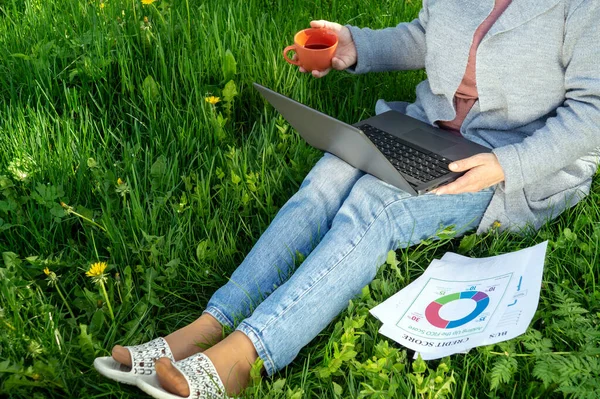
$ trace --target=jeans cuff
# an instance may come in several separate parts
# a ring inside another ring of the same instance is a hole
[[[221,324],[225,326],[233,329],[234,325],[232,321],[220,310],[217,307],[213,306],[209,306],[201,313],[205,313],[209,314],[213,317]]]
[[[264,367],[268,375],[271,376],[278,371],[277,367],[269,354],[261,338],[254,328],[249,325],[244,321],[237,326],[236,330],[240,331],[246,335],[250,339],[254,346],[260,359],[262,359],[264,363]]]

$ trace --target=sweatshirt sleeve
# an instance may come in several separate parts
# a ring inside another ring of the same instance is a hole
[[[424,69],[426,50],[425,34],[428,17],[427,0],[423,0],[423,5],[418,18],[410,22],[401,23],[397,26],[378,30],[374,30],[367,28],[359,28],[347,25],[354,41],[357,51],[357,63],[352,67],[348,69],[349,72],[359,74],[370,72],[378,72],[398,70]]]
[[[564,36],[563,61],[565,68],[565,101],[556,111],[556,115],[549,118],[544,126],[519,143],[496,148],[492,151],[497,157],[505,173],[504,191],[508,193],[521,189],[561,170],[600,146],[600,24],[600,2],[583,0],[567,17]]]

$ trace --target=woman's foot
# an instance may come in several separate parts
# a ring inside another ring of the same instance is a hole
[[[258,355],[251,341],[246,335],[239,331],[235,331],[230,335],[220,342],[203,352],[212,362],[229,396],[236,395],[249,385],[250,379],[250,373],[252,366],[258,357]],[[187,381],[178,369],[176,369],[168,358],[161,358],[155,362],[156,374],[161,385],[164,389],[173,394],[184,397],[189,396],[190,392]]]
[[[215,318],[210,315],[205,313],[194,322],[184,327],[165,337],[175,360],[180,360],[202,351],[210,347],[218,342],[222,339],[222,326]],[[124,365],[131,367],[131,359],[130,352],[124,347],[120,345],[116,345],[112,351],[112,356],[114,360]]]
[[[160,358],[155,363],[155,369],[161,386],[168,392],[184,397],[188,397],[190,393],[189,387],[187,381],[180,372],[176,369],[168,358]]]

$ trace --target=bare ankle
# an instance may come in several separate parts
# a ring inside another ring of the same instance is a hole
[[[223,328],[222,324],[214,317],[208,313],[204,313],[193,323],[198,323],[206,326],[211,327],[216,330],[222,330]]]
[[[224,338],[224,333],[223,326],[212,316],[205,313],[192,324],[196,332],[198,341],[197,343],[201,350],[205,350],[213,346],[219,342]]]
[[[172,333],[165,338],[169,344],[174,357],[176,361],[184,359],[199,352],[204,351],[222,340],[223,337],[221,324],[213,317],[207,314],[203,315],[190,324]]]
[[[235,395],[242,391],[250,383],[250,371],[258,356],[253,344],[247,336],[239,331],[235,331],[219,343],[205,352],[205,353],[212,361],[220,377],[224,384],[228,394]]]

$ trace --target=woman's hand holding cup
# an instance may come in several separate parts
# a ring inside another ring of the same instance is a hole
[[[323,28],[328,29],[336,33],[338,37],[338,45],[332,61],[332,68],[338,70],[344,70],[353,65],[357,62],[357,51],[349,29],[345,26],[324,20],[310,21],[310,26],[313,28]],[[331,68],[320,71],[312,71],[312,75],[316,78],[321,78],[328,74]],[[300,72],[307,72],[304,68],[300,67]]]
[[[316,29],[326,29],[337,35],[337,46],[331,60],[331,66],[323,69],[314,69],[309,72],[316,78],[320,78],[326,76],[332,68],[338,70],[343,70],[353,65],[357,62],[357,54],[355,45],[349,30],[348,28],[337,23],[322,20],[310,21],[311,28]],[[305,73],[309,71],[301,65],[299,65],[299,71]],[[296,53],[292,59],[296,62],[300,60]]]

